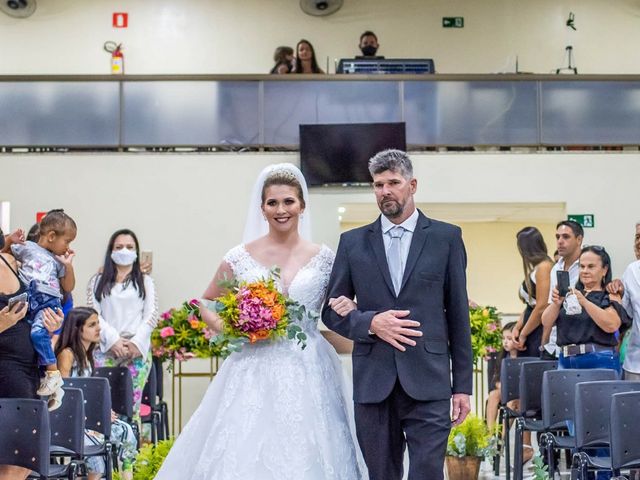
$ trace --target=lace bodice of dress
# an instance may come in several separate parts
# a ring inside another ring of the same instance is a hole
[[[304,327],[315,330],[317,322],[317,316],[321,309],[334,260],[334,253],[327,246],[322,245],[319,252],[308,261],[294,276],[286,293],[289,297],[303,305],[311,312],[317,314],[312,316]],[[249,253],[243,243],[233,248],[225,255],[224,260],[229,264],[237,278],[242,281],[254,281],[269,277],[270,269],[256,261]],[[282,287],[276,279],[279,290],[283,291]]]

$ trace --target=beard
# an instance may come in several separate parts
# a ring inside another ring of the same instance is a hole
[[[395,218],[399,216],[403,213],[404,206],[395,200],[388,199],[380,202],[379,207],[381,211],[386,217],[391,218]]]

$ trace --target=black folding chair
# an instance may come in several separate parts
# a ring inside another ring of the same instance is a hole
[[[512,420],[519,416],[519,412],[514,411],[507,406],[508,402],[519,398],[520,367],[524,363],[540,360],[536,357],[518,357],[516,358],[505,358],[502,360],[500,374],[500,384],[501,396],[499,410],[499,422],[503,422],[503,439],[502,443],[504,446],[506,479],[510,480],[511,476],[511,464],[509,442],[510,424]],[[494,473],[499,474],[499,454],[494,457]]]
[[[153,356],[153,362],[155,369],[156,375],[157,395],[158,399],[157,408],[161,415],[161,422],[160,429],[164,434],[158,437],[162,439],[167,439],[170,437],[168,407],[167,402],[163,398],[164,389],[163,374],[164,371],[162,362],[157,358]]]
[[[65,394],[63,403],[59,408],[49,413],[50,421],[51,439],[50,454],[54,457],[70,457],[76,464],[84,466],[84,448],[85,422],[85,409],[84,396],[81,389],[65,386],[64,389]]]
[[[143,391],[141,403],[149,407],[150,411],[148,415],[142,416],[141,414],[141,424],[150,424],[152,444],[156,445],[159,437],[164,437],[164,432],[160,431],[161,423],[161,413],[158,407],[157,398],[157,377],[154,364],[152,363],[148,379]]]
[[[74,377],[65,379],[65,385],[69,387],[78,388],[82,390],[85,401],[85,428],[99,433],[104,436],[104,441],[96,445],[88,445],[84,447],[84,457],[102,457],[105,464],[105,474],[107,480],[112,480],[113,467],[118,465],[114,458],[115,452],[110,438],[111,434],[111,394],[108,380],[104,378],[92,377]]]
[[[577,452],[573,454],[572,469],[572,476],[584,480],[588,479],[588,472],[601,470],[612,471],[611,457],[597,457],[589,454],[584,450],[597,448],[608,449],[610,445],[610,415],[613,394],[631,392],[640,392],[640,382],[617,380],[613,381],[599,381],[579,383],[575,386],[575,436]],[[620,469],[613,469],[613,475],[620,475]],[[628,422],[634,417],[627,417]],[[636,443],[638,442],[636,432]]]
[[[523,480],[523,435],[524,431],[539,432],[545,431],[542,420],[542,381],[544,372],[557,369],[558,361],[534,361],[522,363],[521,367],[519,387],[520,397],[519,414],[521,415],[515,419],[514,464],[514,480]]]
[[[557,432],[567,433],[567,421],[574,422],[575,398],[575,385],[581,382],[611,380],[615,380],[617,376],[615,371],[610,369],[562,369],[564,370],[547,371],[543,374],[542,397],[542,416],[544,431],[540,439],[541,449],[545,451],[550,479],[555,477],[556,465],[554,454],[555,450],[572,450],[575,446],[575,437],[567,435],[561,436]]]
[[[0,399],[0,465],[12,465],[29,469],[36,474],[31,478],[48,479],[76,479],[77,465],[74,461],[67,465],[60,465],[50,464],[50,446],[51,434],[48,409],[46,402],[42,400],[26,399]]]
[[[101,367],[94,370],[93,377],[99,377],[106,378],[109,382],[111,394],[111,408],[119,415],[125,417],[127,422],[131,423],[133,416],[133,382],[131,374],[127,367]]]
[[[629,468],[636,469],[640,468],[640,443],[638,440],[638,429],[637,422],[633,420],[640,410],[640,392],[634,391],[635,392],[619,393],[612,395],[611,402],[610,425],[610,443],[611,465],[612,469],[616,471]],[[625,477],[617,477],[619,480]]]

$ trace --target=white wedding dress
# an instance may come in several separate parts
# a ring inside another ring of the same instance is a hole
[[[162,480],[356,480],[368,478],[357,444],[353,424],[348,408],[351,400],[345,394],[343,373],[340,361],[334,349],[318,331],[316,320],[308,317],[302,326],[308,337],[304,351],[294,341],[284,340],[245,345],[241,352],[234,353],[226,359],[208,389],[200,405],[178,438],[155,479]],[[295,276],[289,285],[288,295],[311,311],[319,312],[325,293],[335,254],[327,247],[323,247]],[[241,244],[229,251],[224,258],[239,280],[251,281],[268,277],[269,269],[254,260]]]

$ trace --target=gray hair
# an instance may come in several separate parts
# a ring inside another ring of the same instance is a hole
[[[390,171],[401,174],[406,180],[411,180],[413,177],[413,167],[410,159],[406,152],[394,149],[389,149],[380,152],[375,155],[369,160],[368,168],[372,177],[385,171]]]

